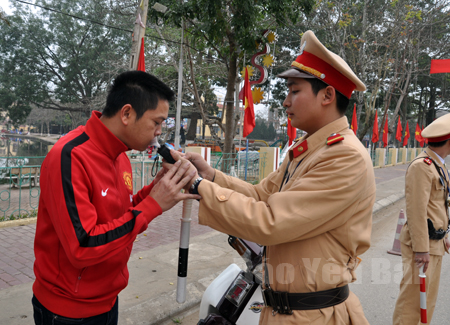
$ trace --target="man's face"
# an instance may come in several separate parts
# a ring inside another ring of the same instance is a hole
[[[153,139],[161,134],[161,127],[163,122],[167,119],[169,110],[169,103],[165,100],[159,100],[157,108],[154,110],[147,110],[140,119],[136,120],[136,112],[133,110],[134,115],[129,125],[128,138],[127,147],[141,151],[145,151]]]
[[[312,88],[310,83],[301,78],[295,78],[289,77],[287,80],[289,91],[287,96],[282,105],[286,108],[286,112],[291,121],[292,126],[307,132],[309,135],[320,129],[320,121],[322,112],[319,97],[320,91],[317,96],[313,93]]]

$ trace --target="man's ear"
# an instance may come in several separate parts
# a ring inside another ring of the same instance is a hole
[[[125,104],[121,109],[119,113],[120,113],[120,118],[123,124],[123,125],[127,125],[130,123],[131,119],[135,113],[131,105],[129,104]]]
[[[328,105],[332,103],[336,98],[336,92],[335,88],[331,86],[327,86],[326,88],[322,89],[323,93],[323,97],[324,95],[322,102],[323,105]]]

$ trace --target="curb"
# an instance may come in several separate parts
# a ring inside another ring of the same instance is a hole
[[[31,224],[36,223],[37,219],[37,217],[30,217],[32,218],[27,218],[15,220],[11,220],[5,221],[0,222],[0,229],[3,228],[14,227],[19,226],[23,226]]]
[[[195,284],[191,283],[187,285],[186,303],[180,304],[176,303],[176,289],[147,301],[145,301],[120,312],[119,317],[123,320],[125,320],[125,324],[142,325],[158,325],[170,320],[178,315],[199,305],[202,297],[203,293]],[[171,306],[171,308],[164,307],[166,306]],[[137,322],[136,320],[141,320]]]
[[[404,198],[406,196],[405,195],[404,191],[399,194],[394,194],[375,202],[373,208],[372,213],[374,214],[384,208],[395,203],[396,202]]]

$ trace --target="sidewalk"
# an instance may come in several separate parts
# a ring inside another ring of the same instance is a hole
[[[188,272],[187,301],[183,304],[177,304],[176,299],[177,271],[180,219],[182,211],[181,203],[152,222],[144,233],[140,234],[136,240],[129,263],[130,279],[128,287],[119,294],[119,324],[157,324],[197,305],[200,301],[202,294],[211,281],[231,263],[243,266],[243,261],[239,256],[227,243],[227,236],[197,223],[198,203],[194,201],[192,212],[191,235]],[[32,292],[31,288],[34,277],[32,269],[34,259],[33,246],[35,227],[35,220],[16,220],[8,227],[0,228],[0,324],[33,324],[31,300]],[[399,165],[375,170],[377,189],[376,202],[373,209],[374,213],[404,197],[404,175],[408,165]]]

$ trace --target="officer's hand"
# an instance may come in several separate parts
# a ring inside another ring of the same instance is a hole
[[[448,252],[450,249],[450,242],[449,238],[445,238],[444,240],[445,246]]]
[[[430,261],[430,256],[428,252],[426,253],[415,253],[415,259],[416,265],[419,269],[423,264],[424,266],[423,272],[425,273],[428,267],[428,265]]]
[[[180,201],[187,199],[201,199],[200,195],[181,193],[181,189],[189,185],[191,180],[197,174],[194,167],[190,172],[189,170],[192,165],[188,162],[178,161],[172,165],[172,168],[168,169],[164,175],[154,186],[149,194],[160,206],[163,212],[168,210]]]
[[[210,180],[208,181],[213,181],[215,174],[215,169],[210,166],[199,153],[189,152],[184,155],[184,158],[190,161],[197,169],[199,174],[205,179]]]

